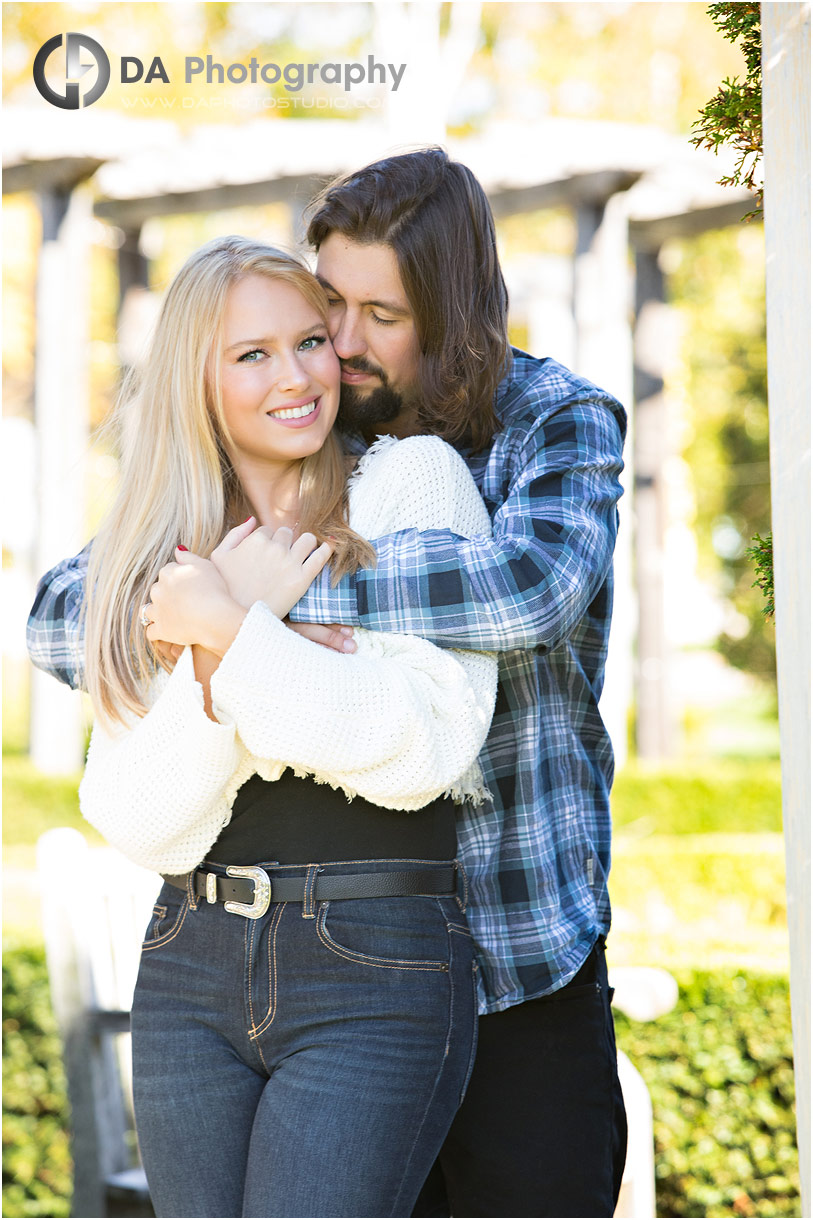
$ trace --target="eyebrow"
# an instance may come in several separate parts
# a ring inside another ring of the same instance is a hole
[[[361,302],[361,306],[372,306],[397,315],[405,317],[411,317],[411,310],[393,302],[376,299],[369,299]],[[317,275],[318,280],[325,290],[343,299],[342,294],[335,289],[332,284],[322,276]]]
[[[225,348],[226,353],[241,347],[259,347],[271,345],[275,340],[277,336],[266,336],[257,338],[249,338],[237,341]],[[319,330],[327,330],[326,324],[321,320],[313,326],[306,327],[296,336],[297,340],[308,336]]]

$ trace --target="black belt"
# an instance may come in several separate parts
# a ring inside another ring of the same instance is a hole
[[[457,891],[455,866],[414,870],[348,874],[324,875],[310,868],[305,877],[271,876],[263,868],[227,866],[227,877],[199,869],[191,874],[193,892],[211,903],[223,901],[230,912],[256,919],[266,912],[271,902],[312,902],[345,899],[416,896],[454,896]],[[190,874],[163,877],[167,883],[184,890],[188,889]]]

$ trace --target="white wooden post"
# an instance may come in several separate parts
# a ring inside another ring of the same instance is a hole
[[[631,284],[628,244],[628,223],[624,193],[619,193],[604,202],[582,203],[577,208],[577,247],[574,258],[575,371],[616,396],[626,408],[631,426],[632,383]],[[617,765],[622,766],[627,756],[627,717],[632,698],[633,680],[632,658],[636,616],[632,579],[632,435],[629,431],[625,451],[626,468],[621,480],[625,491],[619,507],[620,527],[614,558],[615,596],[604,692],[601,701],[601,712],[612,741]]]
[[[447,120],[452,98],[461,84],[466,67],[477,46],[479,37],[481,5],[473,0],[451,4],[448,32],[440,38],[441,5],[438,0],[420,0],[416,3],[406,3],[401,0],[376,0],[373,46],[376,60],[407,65],[396,92],[387,89],[385,109],[386,136],[390,149],[445,142]]]
[[[772,515],[783,802],[791,966],[791,995],[797,1103],[797,1131],[802,1187],[802,1215],[811,1215],[811,1168],[810,1081],[811,1052],[810,831],[811,807],[810,764],[810,594],[811,586],[810,479],[810,5],[806,3],[762,3],[761,8],[762,40],[768,374],[772,497]]]
[[[664,372],[671,355],[669,312],[665,302],[664,276],[659,264],[657,249],[636,251],[636,320],[634,342],[634,419],[635,549],[638,620],[636,680],[636,742],[638,757],[654,762],[674,754],[674,733],[670,696],[670,660],[665,621],[665,538],[666,510],[663,471],[668,449],[666,400],[664,394]]]
[[[38,539],[35,564],[39,575],[81,547],[84,527],[84,463],[87,441],[87,305],[89,197],[80,189],[62,191],[48,188],[39,194],[43,229],[37,276],[37,350],[35,376],[35,419],[38,447]],[[81,767],[83,735],[80,696],[36,669],[32,673],[30,754],[37,768],[48,773],[68,773]]]

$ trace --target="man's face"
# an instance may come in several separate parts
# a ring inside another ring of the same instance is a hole
[[[329,331],[342,368],[339,423],[362,433],[368,441],[381,430],[402,437],[417,431],[415,383],[419,351],[415,324],[399,274],[395,252],[385,244],[361,244],[334,232],[320,245],[316,273],[325,288],[330,302]]]

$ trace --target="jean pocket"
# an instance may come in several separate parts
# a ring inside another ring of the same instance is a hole
[[[189,909],[189,898],[183,891],[177,890],[177,897],[165,894],[166,886],[159,896],[161,900],[155,904],[142,944],[142,951],[152,950],[165,944],[176,936],[182,927]]]
[[[333,954],[347,961],[376,968],[433,971],[449,971],[447,921],[432,898],[412,898],[394,899],[362,899],[320,903],[316,924],[317,935],[323,946]]]

